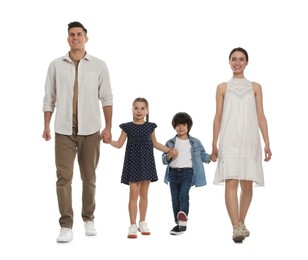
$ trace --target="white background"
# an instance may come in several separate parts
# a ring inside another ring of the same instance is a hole
[[[270,1],[218,0],[214,1],[180,0],[149,0],[53,1],[2,1],[0,5],[1,59],[0,94],[1,181],[0,196],[0,259],[172,259],[254,259],[267,258],[306,259],[308,255],[306,248],[307,220],[307,128],[305,124],[307,111],[307,39],[306,35],[308,19],[305,1]],[[113,138],[117,139],[120,133],[119,123],[131,121],[131,107],[133,99],[140,96],[147,98],[150,104],[150,121],[157,123],[156,135],[159,142],[164,143],[175,134],[170,121],[176,112],[185,111],[192,116],[194,123],[191,134],[202,141],[208,153],[211,153],[212,123],[215,111],[215,91],[218,83],[229,80],[232,74],[228,64],[228,53],[235,47],[243,47],[248,51],[250,60],[245,75],[250,80],[259,82],[263,86],[264,107],[268,122],[271,145],[273,156],[270,162],[264,164],[266,187],[254,188],[254,197],[246,222],[252,236],[239,245],[233,243],[231,225],[224,205],[224,187],[212,185],[216,164],[205,165],[208,185],[203,188],[191,188],[191,203],[188,228],[184,235],[175,237],[169,235],[169,230],[174,226],[169,188],[163,181],[165,167],[161,162],[161,152],[155,150],[159,181],[150,185],[147,221],[152,232],[152,236],[139,236],[137,240],[126,239],[129,223],[127,206],[128,200],[128,187],[120,183],[120,179],[125,148],[118,150],[106,144],[101,145],[101,157],[97,173],[97,200],[96,221],[99,236],[90,238],[84,236],[83,224],[80,216],[81,184],[77,164],[73,184],[73,200],[75,213],[74,240],[68,244],[57,244],[56,240],[59,230],[55,184],[56,180],[54,161],[54,134],[51,141],[45,142],[41,136],[43,129],[43,117],[42,106],[46,73],[49,63],[54,59],[64,55],[69,49],[67,42],[67,23],[76,20],[82,22],[88,30],[89,41],[86,46],[87,52],[104,60],[109,68],[114,96]]]

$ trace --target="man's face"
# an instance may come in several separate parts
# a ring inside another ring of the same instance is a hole
[[[76,27],[69,29],[68,34],[68,38],[67,38],[69,46],[70,46],[71,50],[84,50],[85,48],[85,44],[88,40],[88,38],[81,27]]]

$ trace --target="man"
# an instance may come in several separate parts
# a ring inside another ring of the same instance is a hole
[[[88,41],[87,30],[80,22],[70,22],[68,26],[68,43],[71,49],[66,55],[51,62],[49,66],[45,86],[45,94],[43,103],[44,125],[43,138],[47,141],[51,140],[50,124],[53,113],[56,107],[55,124],[55,159],[57,174],[56,188],[60,215],[59,222],[61,229],[57,239],[58,243],[68,242],[73,239],[73,214],[71,185],[73,176],[74,162],[77,153],[80,174],[82,181],[82,218],[84,222],[85,234],[92,237],[97,234],[94,222],[96,175],[96,168],[98,164],[100,153],[100,139],[105,143],[110,143],[111,137],[113,95],[110,84],[109,73],[105,62],[88,54],[85,49],[85,45]],[[105,127],[100,134],[100,129],[102,128],[100,106],[101,101],[105,122]]]

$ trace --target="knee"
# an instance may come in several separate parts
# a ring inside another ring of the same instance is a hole
[[[226,189],[229,190],[237,190],[239,182],[237,181],[239,180],[227,180],[225,184],[226,185]]]
[[[241,181],[240,186],[241,186],[241,190],[246,193],[251,193],[252,191],[252,182],[250,181]]]
[[[56,183],[57,187],[61,187],[69,185],[71,185],[72,181],[73,180],[69,178],[59,177],[58,178],[58,179]]]

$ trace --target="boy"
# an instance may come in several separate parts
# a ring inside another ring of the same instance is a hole
[[[179,235],[186,231],[189,211],[189,192],[192,185],[198,187],[206,185],[206,178],[203,163],[210,163],[211,159],[211,155],[206,152],[201,142],[196,138],[189,135],[189,133],[193,124],[192,118],[186,112],[178,112],[173,118],[172,125],[176,132],[176,136],[166,142],[166,146],[177,150],[178,154],[177,158],[172,158],[170,153],[163,153],[162,158],[163,164],[167,165],[164,181],[167,185],[169,183],[171,195],[174,218],[176,225],[170,232],[171,235]]]

